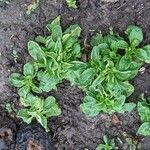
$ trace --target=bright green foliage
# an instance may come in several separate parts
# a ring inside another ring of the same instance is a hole
[[[30,124],[33,119],[35,119],[44,127],[47,132],[49,131],[47,123],[47,119],[48,117],[57,116],[61,114],[61,111],[56,102],[55,98],[51,96],[47,97],[45,100],[42,98],[35,96],[31,95],[33,94],[28,94],[26,98],[22,98],[20,99],[21,103],[25,108],[21,109],[18,113],[18,117],[24,119],[22,120],[28,124]]]
[[[12,73],[9,78],[10,83],[14,86],[18,88],[19,88],[18,92],[21,97],[26,97],[27,94],[32,91],[36,93],[40,93],[42,92],[40,88],[36,85],[34,80],[37,74],[38,68],[38,66],[34,63],[35,64],[29,63],[28,63],[24,65],[23,70],[23,75],[18,73]]]
[[[131,111],[136,105],[132,103],[128,104],[124,104],[126,97],[130,96],[134,92],[134,88],[129,82],[129,80],[133,79],[137,74],[141,66],[145,63],[149,63],[150,57],[150,45],[145,46],[139,49],[139,45],[143,39],[143,34],[141,28],[134,26],[129,26],[126,31],[129,40],[127,41],[122,37],[120,37],[118,33],[114,33],[112,29],[110,29],[110,33],[106,36],[102,36],[102,34],[97,33],[95,37],[92,38],[91,44],[93,48],[91,54],[90,59],[87,63],[79,62],[74,62],[74,66],[73,66],[68,74],[69,80],[83,88],[88,96],[84,100],[83,105],[82,103],[81,108],[85,114],[92,116],[99,114],[101,111],[106,112],[116,112]],[[93,104],[92,107],[93,109],[90,107],[91,103]]]
[[[44,91],[48,92],[52,89],[56,89],[56,85],[63,79],[65,79],[69,68],[73,66],[72,61],[74,61],[81,57],[81,49],[78,38],[80,36],[81,28],[77,25],[73,25],[63,32],[61,27],[60,24],[60,17],[57,17],[52,23],[47,25],[47,28],[51,34],[50,36],[46,37],[39,36],[36,39],[37,42],[31,41],[29,41],[28,46],[28,50],[30,54],[34,60],[38,64],[39,70],[37,76],[40,83],[39,87]]]
[[[144,96],[145,95],[142,95],[141,100],[141,102],[138,102],[138,110],[141,120],[143,123],[139,128],[138,130],[138,134],[146,136],[150,136],[150,98],[145,99]]]
[[[68,7],[77,8],[76,4],[76,0],[66,0]]]
[[[99,144],[99,146],[95,149],[98,150],[117,150],[116,143],[115,145],[114,139],[109,140],[107,136],[105,134],[103,138],[104,144]]]

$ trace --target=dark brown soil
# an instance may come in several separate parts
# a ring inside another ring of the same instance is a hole
[[[150,0],[119,0],[114,3],[106,3],[99,0],[78,0],[78,9],[71,9],[67,8],[64,0],[42,0],[40,6],[31,16],[26,16],[25,14],[27,6],[30,2],[30,0],[12,0],[9,4],[0,8],[0,115],[0,127],[2,128],[6,127],[12,129],[13,134],[13,138],[12,142],[9,142],[0,137],[0,150],[4,147],[9,150],[14,150],[14,146],[16,141],[17,128],[21,133],[20,122],[15,116],[15,111],[19,108],[18,96],[16,93],[16,89],[10,86],[8,82],[8,77],[12,71],[21,72],[22,65],[30,58],[27,52],[27,42],[31,39],[40,34],[47,34],[45,27],[48,22],[52,21],[56,16],[61,15],[63,28],[65,28],[71,24],[78,23],[83,30],[81,39],[84,41],[93,33],[93,30],[101,30],[105,34],[110,26],[114,27],[118,31],[122,33],[129,24],[136,24],[143,28],[145,36],[144,43],[150,43]],[[107,134],[116,139],[120,150],[128,150],[126,139],[127,137],[140,142],[142,138],[135,136],[140,123],[139,117],[136,111],[130,113],[120,114],[116,114],[120,122],[117,124],[112,123],[113,115],[102,114],[94,118],[87,117],[78,109],[84,95],[82,91],[76,87],[70,86],[69,82],[65,81],[58,87],[58,92],[52,92],[51,94],[56,97],[62,109],[62,113],[59,117],[55,117],[50,120],[49,124],[52,130],[52,137],[54,144],[54,149],[59,150],[85,150],[86,148],[89,150],[95,150],[96,146],[101,142],[104,134]],[[132,82],[135,87],[135,92],[128,100],[136,102],[139,95],[143,92],[148,96],[150,96],[150,65],[145,65],[145,70],[142,74],[140,71],[138,75]],[[14,104],[14,111],[10,114],[6,115],[5,110],[6,112],[5,105],[7,103]],[[143,150],[150,150],[150,144],[149,146],[150,139],[146,138],[142,143]],[[13,56],[13,50],[16,50],[18,57],[16,61]],[[5,126],[10,124],[10,122],[15,126]],[[29,127],[31,131],[33,127]],[[7,116],[12,117],[7,119]],[[11,119],[15,120],[12,123]],[[24,148],[20,150],[26,150]]]

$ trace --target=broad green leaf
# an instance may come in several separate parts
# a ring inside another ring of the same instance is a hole
[[[120,50],[124,49],[124,50],[128,48],[129,46],[127,42],[123,40],[118,40],[120,41],[112,41],[112,42],[110,46],[113,51],[117,52],[118,49],[122,49]]]
[[[38,66],[36,64],[26,63],[23,67],[23,72],[25,76],[29,76],[34,77],[36,74],[38,70]]]
[[[96,61],[96,62],[100,60],[101,59],[100,50],[98,46],[94,46],[92,51],[91,54],[91,60]]]
[[[30,87],[25,85],[26,86],[21,87],[18,91],[18,93],[20,97],[24,97],[25,98],[30,91],[32,89]]]
[[[38,63],[46,64],[46,60],[45,55],[41,48],[37,43],[33,41],[29,41],[28,44],[28,50],[30,55],[37,61],[38,61]]]
[[[125,103],[122,109],[123,112],[131,112],[136,106],[136,104],[134,103]]]
[[[57,39],[62,37],[62,29],[60,25],[60,16],[58,16],[58,17],[54,19],[51,23],[46,26],[49,31],[50,32],[52,37],[54,41],[57,41]]]
[[[48,92],[53,89],[56,89],[56,86],[59,82],[59,78],[58,80],[57,76],[49,74],[50,73],[46,73],[41,71],[40,72],[39,71],[37,75],[39,82],[40,80],[39,88],[44,91],[47,92]]]
[[[115,75],[119,80],[124,81],[133,79],[137,74],[138,72],[138,70],[133,70],[121,71],[117,70],[115,74]]]
[[[135,53],[136,57],[142,61],[144,62],[147,61],[148,56],[146,51],[144,49],[140,48],[136,50]]]
[[[120,60],[118,65],[118,69],[121,70],[125,70],[129,69],[129,68],[131,64],[131,58],[127,57],[128,56],[123,56]]]
[[[79,81],[81,85],[86,86],[91,84],[95,77],[96,73],[95,69],[93,68],[89,68],[85,70],[80,76]]]
[[[145,46],[141,49],[144,49],[146,51],[147,55],[147,59],[145,61],[146,63],[150,63],[150,44]]]
[[[138,46],[143,40],[143,33],[141,28],[133,25],[131,25],[127,28],[126,32],[128,35],[131,46],[134,47]]]
[[[145,122],[139,127],[138,132],[138,134],[145,136],[150,136],[150,122]]]
[[[93,47],[95,46],[99,46],[98,45],[103,43],[103,37],[101,33],[97,33],[96,35],[92,37],[91,44]]]
[[[46,51],[53,51],[54,47],[55,47],[55,43],[53,39],[51,38],[53,37],[50,38],[46,40],[46,44],[45,45],[48,50]]]
[[[56,116],[57,116],[61,114],[61,110],[56,102],[55,98],[51,96],[47,97],[44,103],[44,112],[47,117]]]
[[[22,118],[24,122],[27,122],[25,123],[30,124],[32,122],[32,118],[28,113],[28,109],[20,109],[17,114],[17,117]]]
[[[143,122],[150,122],[150,106],[145,103],[147,102],[138,102],[138,110],[140,117]]]
[[[72,47],[73,52],[72,50],[72,57],[73,59],[71,60],[75,60],[76,58],[80,58],[81,56],[81,48],[80,44],[77,43],[73,45],[75,46]]]
[[[17,73],[12,73],[9,77],[9,81],[13,86],[18,87],[22,87],[24,84],[23,80],[23,76],[21,74]]]

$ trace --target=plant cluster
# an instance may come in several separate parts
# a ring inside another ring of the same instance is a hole
[[[63,32],[60,23],[60,17],[57,17],[52,23],[47,25],[47,28],[51,34],[47,37],[38,36],[36,39],[37,42],[31,41],[28,42],[28,51],[32,58],[31,62],[26,63],[23,67],[23,74],[17,73],[12,73],[9,78],[12,85],[18,88],[18,95],[19,93],[21,103],[25,108],[20,110],[17,115],[27,123],[31,123],[32,119],[35,118],[48,132],[47,122],[47,118],[51,116],[56,116],[61,113],[60,109],[58,105],[53,97],[48,97],[45,101],[43,97],[33,96],[39,94],[43,92],[48,92],[53,89],[56,89],[56,85],[64,79],[66,78],[66,74],[69,68],[73,66],[72,61],[74,61],[81,56],[81,48],[78,39],[80,35],[81,29],[78,25],[73,25]]]
[[[109,113],[131,111],[136,105],[133,103],[126,103],[126,98],[132,94],[135,88],[130,84],[129,80],[133,79],[137,74],[141,66],[145,63],[150,63],[150,45],[142,46],[140,45],[143,40],[143,33],[141,28],[133,25],[129,26],[125,32],[127,36],[126,38],[121,37],[118,33],[115,33],[111,28],[108,35],[104,36],[100,33],[98,33],[92,38],[91,43],[92,50],[88,61],[84,62],[80,61],[81,57],[81,48],[79,38],[82,29],[77,25],[73,25],[71,26],[63,32],[60,23],[60,17],[58,17],[51,22],[52,23],[47,25],[47,28],[50,33],[48,37],[39,36],[33,41],[28,41],[28,51],[32,59],[32,60],[23,66],[23,74],[13,73],[10,76],[10,80],[11,84],[18,88],[18,94],[21,96],[20,100],[25,109],[20,110],[18,116],[22,118],[25,122],[30,123],[33,118],[36,118],[45,129],[48,130],[46,121],[49,116],[58,116],[61,112],[53,97],[49,97],[45,100],[41,97],[34,96],[43,92],[47,92],[57,89],[57,84],[61,82],[63,79],[67,79],[73,84],[77,85],[85,91],[86,95],[83,100],[83,102],[80,106],[81,110],[87,115],[91,116],[95,116],[103,112]],[[30,102],[32,101],[36,104],[34,105]],[[47,104],[47,108],[43,107]]]
[[[117,33],[114,33],[112,29],[110,29],[110,33],[103,37],[101,33],[97,33],[95,37],[91,40],[91,44],[93,48],[91,53],[90,58],[87,63],[79,62],[74,62],[74,66],[72,67],[70,72],[68,76],[70,80],[75,84],[79,85],[86,93],[86,95],[81,106],[81,110],[86,114],[90,116],[95,116],[102,112],[112,113],[114,112],[118,112],[131,111],[135,107],[135,103],[125,103],[126,98],[132,94],[135,88],[129,83],[129,80],[133,79],[137,74],[141,66],[145,63],[150,63],[150,45],[144,46],[140,48],[139,46],[143,39],[143,33],[140,27],[133,26],[129,26],[125,32],[128,38],[127,41]]]

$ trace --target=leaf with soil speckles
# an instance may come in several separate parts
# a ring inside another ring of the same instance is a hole
[[[146,136],[150,136],[150,122],[146,122],[144,123],[140,126],[138,130],[138,134]]]

